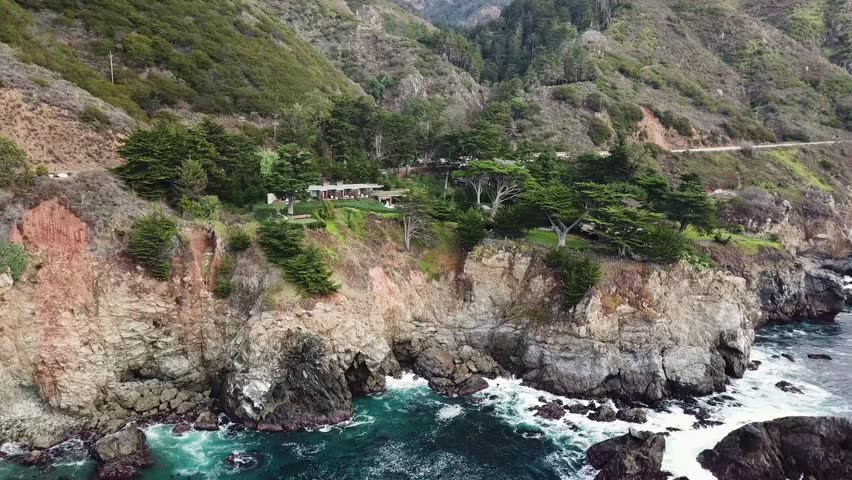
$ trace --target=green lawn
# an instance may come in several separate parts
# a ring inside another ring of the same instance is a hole
[[[552,231],[534,229],[527,232],[525,239],[529,241],[534,242],[554,248],[558,246],[558,237],[556,233]],[[588,246],[588,241],[578,236],[569,234],[566,240],[566,247],[576,250],[585,250]]]
[[[396,211],[386,207],[377,200],[363,199],[365,200],[337,200],[332,202],[335,208],[351,208],[359,210],[377,213],[393,213]],[[296,215],[311,214],[322,206],[322,201],[312,200],[310,201],[296,203],[294,210]]]
[[[757,254],[760,248],[770,248],[779,250],[783,250],[784,246],[779,242],[771,239],[742,234],[723,232],[721,237],[726,238],[730,237],[730,243],[740,248],[745,254],[752,255]],[[694,241],[713,241],[713,236],[696,230],[690,227],[685,233],[686,237]]]

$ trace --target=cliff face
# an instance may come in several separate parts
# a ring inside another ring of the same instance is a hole
[[[560,310],[559,287],[538,250],[506,241],[481,246],[461,263],[455,273],[431,280],[408,254],[380,237],[380,219],[367,236],[335,239],[322,232],[318,240],[334,242],[338,258],[335,267],[345,287],[337,294],[320,300],[292,299],[279,304],[270,300],[278,275],[255,250],[238,255],[232,297],[227,303],[213,298],[207,288],[222,247],[214,234],[188,224],[183,227],[184,248],[173,260],[174,274],[169,282],[152,281],[122,256],[117,233],[149,206],[111,195],[106,175],[99,182],[86,177],[42,186],[40,195],[4,203],[1,218],[12,222],[7,237],[26,246],[35,266],[18,282],[0,292],[0,400],[7,406],[0,416],[0,439],[48,445],[72,429],[93,428],[103,433],[116,430],[130,419],[191,417],[215,404],[233,416],[268,431],[343,420],[352,414],[351,395],[383,390],[385,376],[399,371],[401,363],[414,368],[450,394],[476,391],[485,376],[504,370],[522,376],[528,383],[562,395],[611,396],[652,401],[674,396],[705,394],[724,388],[726,375],[741,376],[748,359],[754,325],[762,321],[761,308],[771,302],[794,318],[807,312],[784,307],[792,302],[817,303],[840,287],[804,279],[797,283],[788,271],[781,286],[713,271],[698,271],[685,264],[662,268],[628,262],[607,263],[604,279],[572,313]],[[78,209],[90,195],[123,203],[123,210],[105,208],[101,219],[96,208]],[[776,296],[761,296],[764,286]]]

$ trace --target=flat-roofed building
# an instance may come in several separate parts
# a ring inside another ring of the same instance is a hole
[[[348,184],[341,182],[335,183],[325,183],[321,185],[310,185],[308,189],[311,199],[324,200],[355,199],[370,198],[376,190],[383,188],[382,184],[362,183],[358,183]],[[268,192],[267,197],[267,203],[270,204],[278,200],[274,194]]]

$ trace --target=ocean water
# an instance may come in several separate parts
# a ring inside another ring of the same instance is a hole
[[[145,429],[156,464],[142,475],[143,480],[286,479],[385,480],[586,479],[595,474],[584,466],[584,450],[594,443],[634,428],[670,432],[663,468],[693,480],[712,479],[694,460],[700,451],[712,446],[730,431],[746,423],[791,415],[852,415],[852,315],[843,314],[834,325],[773,326],[759,331],[751,358],[763,362],[759,369],[731,382],[725,394],[698,399],[696,403],[711,412],[711,419],[723,423],[710,428],[693,428],[697,418],[684,412],[685,404],[670,401],[665,412],[648,411],[648,423],[638,426],[621,422],[599,423],[571,413],[557,422],[537,418],[529,408],[539,404],[539,397],[560,398],[522,385],[519,380],[505,379],[490,380],[488,389],[468,399],[448,399],[432,394],[425,382],[410,375],[391,380],[385,393],[355,400],[356,415],[350,423],[295,433],[271,433],[241,432],[230,426],[215,432],[189,432],[180,437],[173,436],[169,425],[158,425]],[[68,442],[53,452],[60,462],[46,468],[27,468],[8,462],[0,462],[0,479],[82,480],[91,478],[94,468],[80,442]],[[226,463],[226,458],[235,453],[254,458],[241,468]],[[783,379],[802,389],[802,394],[785,393],[774,386]],[[807,354],[830,354],[832,361],[807,359]],[[5,453],[15,453],[15,445],[4,445]],[[793,356],[794,362],[780,356],[781,352]],[[567,403],[580,401],[562,398]]]

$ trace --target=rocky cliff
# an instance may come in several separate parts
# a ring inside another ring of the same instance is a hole
[[[724,389],[726,377],[744,374],[755,325],[762,322],[763,288],[777,287],[769,297],[782,311],[791,299],[813,305],[836,294],[840,286],[785,274],[783,286],[713,270],[699,271],[685,263],[666,268],[631,262],[607,262],[603,279],[572,312],[561,309],[558,282],[546,266],[542,251],[524,244],[498,242],[481,246],[444,277],[431,278],[417,267],[416,259],[389,240],[397,227],[386,220],[370,217],[363,233],[341,236],[312,231],[312,240],[336,252],[335,269],[343,287],[340,293],[319,300],[281,294],[283,282],[255,249],[236,255],[235,292],[227,302],[215,299],[207,290],[222,244],[214,232],[187,222],[182,227],[183,246],[173,260],[173,277],[165,283],[148,278],[121,253],[124,233],[135,218],[152,207],[120,189],[108,174],[96,174],[65,180],[41,179],[30,192],[0,202],[4,238],[24,245],[34,263],[21,280],[0,292],[0,400],[7,406],[0,416],[0,441],[14,440],[46,446],[73,430],[116,431],[129,420],[191,418],[212,406],[263,430],[281,430],[344,420],[352,414],[351,395],[383,390],[385,376],[400,372],[400,363],[427,377],[433,387],[452,396],[482,389],[484,377],[506,372],[522,376],[529,383],[555,393],[582,396],[608,396],[653,401],[669,397],[704,394]],[[813,312],[789,309],[789,319]],[[825,316],[835,307],[827,301]]]

